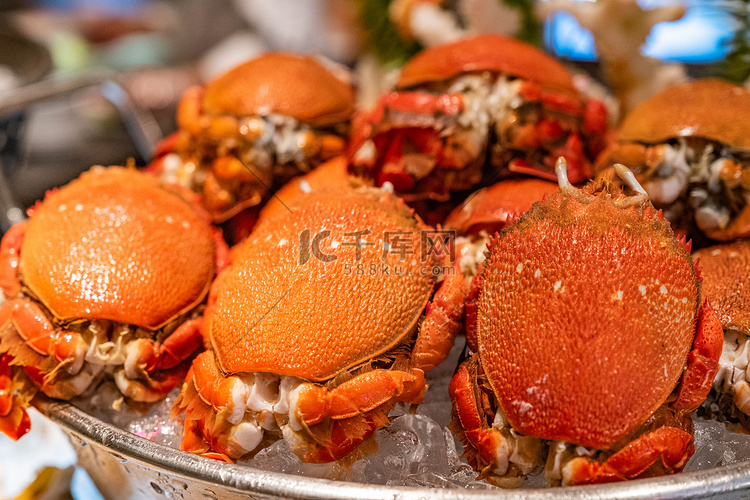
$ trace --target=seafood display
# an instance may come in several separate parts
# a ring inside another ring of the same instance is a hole
[[[265,218],[234,254],[233,264],[214,283],[205,318],[212,349],[196,357],[173,411],[177,415],[185,411],[185,432],[180,449],[223,460],[238,459],[283,436],[297,455],[307,462],[327,462],[342,459],[378,428],[388,424],[388,414],[396,401],[420,404],[426,389],[424,375],[447,356],[463,321],[464,279],[449,266],[444,252],[429,251],[424,240],[431,230],[400,200],[387,191],[372,189],[364,191],[314,192],[300,198],[287,218]]]
[[[585,98],[574,88],[572,76],[560,63],[536,48],[516,40],[498,35],[484,35],[424,50],[403,67],[395,90],[382,96],[376,108],[358,121],[352,135],[351,152],[352,172],[379,185],[389,181],[407,202],[426,199],[447,201],[453,192],[473,189],[486,177],[497,179],[514,174],[524,174],[555,180],[554,165],[560,155],[568,161],[571,182],[582,182],[593,174],[591,161],[602,149],[607,128],[607,113],[602,102]]]
[[[719,362],[720,367],[713,386],[718,395],[719,411],[724,415],[740,416],[744,422],[744,415],[750,415],[750,385],[748,381],[748,344],[750,340],[750,302],[745,285],[750,267],[750,241],[742,241],[734,243],[709,247],[694,252],[694,259],[700,259],[703,270],[703,292],[713,298],[712,303],[724,328],[724,345],[721,358]],[[742,413],[738,415],[735,409]]]
[[[37,389],[53,398],[68,399],[81,394],[104,373],[111,375],[124,396],[135,402],[154,402],[182,383],[193,355],[202,347],[202,309],[214,276],[227,264],[228,250],[219,232],[210,226],[207,214],[197,205],[191,192],[163,183],[134,169],[94,167],[66,186],[48,193],[44,200],[30,210],[30,218],[7,231],[0,244],[0,285],[7,300],[0,308],[0,430],[17,439],[29,426],[23,407]]]
[[[723,332],[717,314],[701,292],[700,268],[691,260],[690,243],[675,238],[669,224],[653,206],[630,172],[619,165],[620,172],[638,194],[627,198],[611,185],[600,189],[591,184],[580,190],[572,186],[565,176],[565,161],[558,161],[560,192],[538,203],[491,240],[485,262],[472,282],[466,309],[468,358],[459,368],[450,385],[455,417],[453,427],[465,445],[467,459],[482,476],[497,484],[511,484],[543,466],[549,483],[566,485],[614,481],[680,472],[694,451],[691,413],[705,400],[719,366]]]
[[[30,430],[28,407],[37,394],[71,402],[83,412],[101,406],[123,418],[101,419],[124,429],[124,418],[144,418],[128,432],[189,452],[180,458],[227,468],[277,463],[282,451],[290,471],[335,471],[325,478],[391,485],[389,471],[406,442],[433,439],[445,457],[440,485],[471,488],[569,486],[630,480],[681,473],[706,437],[695,431],[697,422],[708,422],[724,436],[750,432],[750,325],[744,289],[750,258],[750,236],[750,143],[741,118],[750,112],[750,90],[716,79],[702,79],[670,88],[636,106],[613,131],[604,102],[587,95],[609,91],[535,47],[504,35],[487,34],[431,46],[409,60],[373,109],[355,109],[365,78],[315,56],[268,52],[182,94],[177,111],[177,131],[163,139],[146,169],[97,166],[45,196],[0,242],[0,431],[17,440]],[[456,7],[448,2],[392,1],[396,26],[406,38],[418,35],[412,18]],[[628,108],[643,89],[626,88],[618,102]],[[597,23],[616,3],[594,7]],[[616,75],[619,56],[608,60],[606,75]],[[472,27],[455,25],[465,37]],[[628,12],[643,12],[630,0]]]
[[[597,159],[597,171],[599,175],[611,175],[611,164],[621,163],[632,169],[653,202],[677,228],[691,231],[693,227],[713,240],[726,241],[750,236],[750,211],[747,200],[750,193],[750,172],[748,168],[750,139],[738,117],[750,113],[750,90],[717,79],[705,79],[673,87],[643,102],[626,117],[619,132],[619,140]]]
[[[271,192],[301,173],[308,172],[323,162],[344,153],[348,136],[349,120],[354,110],[354,92],[350,85],[313,58],[280,53],[262,55],[237,67],[202,87],[194,87],[186,91],[179,105],[177,117],[179,130],[160,145],[152,169],[168,181],[180,184],[202,194],[204,205],[216,222],[225,221],[245,209],[259,205],[269,197]]]

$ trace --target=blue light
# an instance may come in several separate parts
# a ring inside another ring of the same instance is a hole
[[[643,54],[665,60],[698,64],[715,62],[724,58],[731,49],[730,42],[733,36],[734,22],[730,14],[724,11],[712,0],[687,0],[683,2],[689,10],[683,18],[675,22],[657,24],[653,29],[643,49]],[[596,60],[596,51],[591,33],[580,26],[575,18],[567,13],[561,12],[549,17],[545,27],[545,44],[559,57],[573,60],[590,61]],[[642,0],[638,3],[645,8],[651,8],[671,2],[667,0]]]

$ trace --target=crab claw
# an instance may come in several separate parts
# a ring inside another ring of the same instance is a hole
[[[466,439],[470,445],[477,450],[478,458],[486,469],[493,471],[498,468],[497,451],[502,445],[503,437],[498,431],[488,426],[481,417],[479,405],[472,383],[472,378],[466,365],[460,365],[449,386],[449,392]]]
[[[602,463],[594,462],[585,457],[576,457],[567,464],[563,472],[563,485],[578,485],[621,481],[637,477],[658,461],[667,473],[680,472],[694,452],[693,436],[684,430],[673,427],[661,427],[651,432],[641,436],[610,457]]]
[[[0,431],[14,440],[18,439],[28,432],[30,428],[30,420],[19,397],[13,394],[13,387],[12,368],[10,365],[12,358],[9,354],[4,354],[0,356]]]
[[[330,390],[320,385],[309,383],[301,385],[298,395],[296,413],[305,424],[309,426],[319,423],[326,417],[336,420],[346,419],[368,412],[389,401],[403,401],[418,403],[422,401],[425,389],[424,372],[416,368],[413,374],[395,370],[378,369],[357,376]]]
[[[203,317],[187,321],[182,324],[168,337],[161,344],[148,339],[139,339],[133,342],[129,348],[125,366],[126,372],[129,378],[137,378],[137,372],[144,369],[146,373],[151,374],[158,370],[165,370],[173,368],[189,358],[194,353],[202,347],[203,341],[202,333]]]
[[[697,409],[707,397],[719,368],[719,360],[722,351],[724,335],[721,320],[707,299],[699,310],[697,318],[696,333],[692,350],[688,356],[688,364],[676,393],[676,399],[670,404],[674,409],[690,411]]]

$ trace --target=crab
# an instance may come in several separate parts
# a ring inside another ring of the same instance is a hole
[[[703,234],[714,240],[727,241],[750,236],[750,137],[738,117],[750,113],[750,90],[720,80],[704,79],[670,88],[643,102],[626,116],[619,133],[619,140],[613,144],[596,160],[597,176],[615,177],[612,172],[612,164],[622,163],[633,171],[653,202],[678,229],[694,232],[695,238]]]
[[[150,170],[161,174],[167,181],[181,184],[202,194],[204,204],[215,222],[224,222],[247,208],[257,206],[269,198],[270,193],[298,174],[308,172],[323,162],[344,153],[349,127],[348,123],[354,109],[354,94],[351,86],[313,58],[271,52],[238,66],[201,87],[192,87],[185,92],[177,111],[178,131],[159,145]]]
[[[750,267],[750,242],[745,241],[713,246],[698,250],[693,254],[695,259],[700,259],[703,271],[703,291],[714,299],[713,303],[724,329],[724,345],[719,363],[720,367],[713,386],[718,396],[720,410],[725,416],[736,414],[734,407],[742,413],[741,419],[748,428],[748,419],[743,416],[750,415],[750,378],[748,373],[750,330],[750,299],[745,285]]]
[[[162,185],[157,179],[135,170],[118,167],[94,167],[66,186],[47,193],[46,197],[29,211],[30,219],[12,227],[0,241],[0,285],[7,300],[0,308],[0,417],[17,422],[0,428],[17,439],[28,426],[19,412],[36,389],[53,398],[70,399],[83,393],[104,371],[111,373],[119,390],[132,401],[149,403],[160,399],[183,381],[193,355],[202,348],[202,309],[214,276],[227,264],[228,250],[219,232],[209,224],[209,217],[198,205],[194,194],[176,186]],[[30,390],[21,380],[31,381]]]
[[[564,161],[557,162],[561,191],[536,204],[492,239],[481,271],[473,279],[466,305],[468,358],[459,367],[449,387],[455,411],[452,426],[464,443],[469,462],[494,484],[509,485],[542,468],[546,455],[546,473],[549,483],[567,485],[617,481],[681,471],[694,451],[691,412],[705,400],[718,367],[722,341],[721,323],[711,304],[701,295],[699,266],[691,259],[689,242],[678,239],[626,167],[617,167],[637,195],[626,197],[614,186],[574,188],[565,177]]]
[[[503,228],[510,217],[522,214],[532,207],[533,203],[557,191],[557,184],[536,178],[519,178],[505,180],[472,193],[464,202],[453,210],[445,220],[443,227],[456,233],[455,241],[456,251],[459,267],[468,281],[472,279],[484,258],[484,251],[491,235]]]
[[[537,49],[520,41],[499,35],[483,35],[424,50],[403,67],[395,90],[382,95],[373,111],[356,119],[349,153],[353,173],[380,185],[389,181],[407,202],[422,200],[447,201],[453,192],[471,189],[486,177],[495,179],[517,174],[526,174],[550,180],[555,180],[554,167],[556,158],[562,154],[568,161],[571,182],[582,182],[594,173],[590,160],[601,151],[607,127],[607,111],[600,101],[585,98],[575,89],[570,73],[558,62]]]
[[[385,191],[373,188],[338,192],[335,196],[317,191],[300,198],[287,217],[264,219],[237,251],[232,266],[219,277],[213,286],[206,316],[212,349],[196,357],[173,409],[173,418],[185,412],[181,449],[217,459],[233,460],[255,452],[281,436],[304,462],[319,463],[343,459],[378,428],[388,424],[387,415],[396,402],[420,404],[426,389],[424,375],[447,356],[457,334],[461,330],[466,290],[463,278],[451,268],[445,250],[433,252],[424,242],[429,230],[400,199]]]

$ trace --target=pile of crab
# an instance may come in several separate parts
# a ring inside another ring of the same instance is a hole
[[[742,294],[750,253],[746,244],[706,245],[750,235],[750,180],[746,138],[728,123],[728,108],[750,110],[750,93],[717,81],[697,82],[655,97],[627,117],[615,140],[606,148],[607,116],[602,103],[581,94],[568,70],[538,49],[495,34],[431,48],[407,63],[395,88],[382,95],[374,109],[355,113],[353,87],[338,71],[312,58],[281,54],[263,55],[184,95],[178,110],[179,130],[161,144],[148,171],[99,166],[46,196],[0,242],[0,284],[6,300],[0,307],[0,431],[18,439],[30,429],[26,408],[37,394],[65,400],[92,396],[101,381],[112,379],[122,401],[141,409],[180,387],[170,415],[184,425],[180,449],[227,462],[251,458],[276,443],[285,443],[302,462],[351,464],[373,452],[378,430],[388,428],[398,406],[413,413],[430,393],[429,372],[447,359],[459,334],[467,340],[443,399],[453,432],[478,478],[500,486],[516,486],[543,470],[549,485],[600,483],[682,472],[695,450],[694,413],[748,428],[750,301]],[[693,255],[689,234],[706,246]]]

